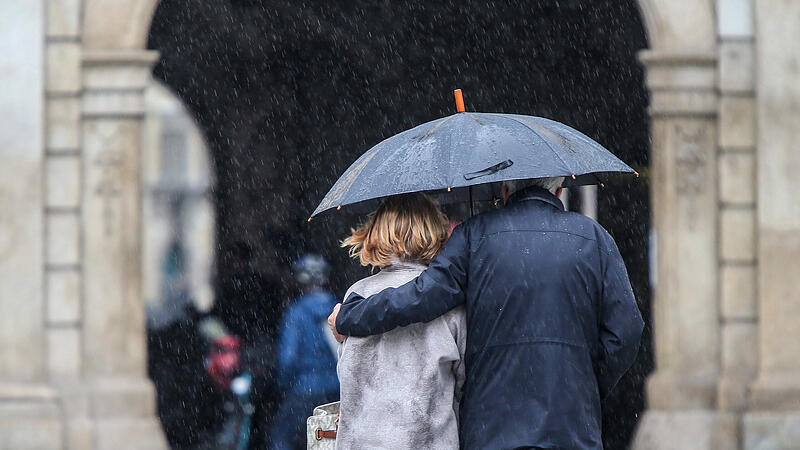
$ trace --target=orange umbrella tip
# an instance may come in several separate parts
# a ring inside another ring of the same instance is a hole
[[[307,222],[311,222],[312,218],[313,217],[309,217],[307,220]]]
[[[455,89],[454,92],[455,99],[457,112],[465,112],[465,107],[462,93],[461,89]]]
[[[605,187],[604,183],[599,183],[599,185],[602,189],[603,188]]]
[[[337,208],[337,211],[339,211],[343,208],[342,207],[340,204]]]
[[[572,180],[576,180],[576,175],[574,174],[571,175]]]
[[[638,178],[640,174],[638,173],[640,172],[634,171],[634,173],[635,177],[636,177]]]

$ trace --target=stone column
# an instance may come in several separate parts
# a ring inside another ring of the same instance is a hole
[[[651,93],[652,173],[653,222],[657,239],[657,283],[653,302],[654,338],[656,369],[648,380],[647,391],[648,409],[640,424],[633,447],[643,449],[676,448],[707,449],[717,447],[720,439],[726,437],[725,425],[716,412],[716,397],[720,355],[720,336],[718,294],[716,159],[717,155],[716,122],[718,99],[716,89],[716,56],[712,53],[677,53],[658,51],[643,51],[640,57],[647,70],[647,82]]]
[[[757,341],[758,319],[756,307],[756,245],[755,218],[756,214],[755,151],[755,107],[753,13],[752,0],[717,0],[717,31],[719,39],[718,83],[720,96],[719,102],[718,167],[717,181],[720,203],[719,234],[721,329],[721,375],[718,387],[718,408],[741,416],[747,406],[747,393],[757,365]]]
[[[800,49],[796,44],[800,29],[800,3],[787,1],[755,0],[756,9],[757,115],[758,130],[757,147],[758,208],[756,219],[758,238],[758,280],[759,352],[758,375],[752,386],[744,426],[745,448],[796,448],[800,439],[800,300],[797,283],[800,278],[800,152]]]
[[[163,435],[155,415],[154,390],[146,374],[146,347],[144,323],[144,306],[141,294],[140,254],[141,250],[140,221],[141,212],[140,179],[141,124],[144,116],[144,91],[157,53],[137,50],[84,50],[83,57],[82,147],[84,184],[81,204],[84,301],[82,340],[83,356],[82,380],[73,390],[65,388],[63,392],[72,448],[114,449],[131,448],[152,449],[165,447]]]
[[[46,231],[44,212],[45,200],[42,176],[45,156],[44,127],[45,63],[44,35],[45,31],[44,0],[32,0],[28,2],[0,2],[0,117],[4,118],[0,130],[0,256],[0,449],[54,448],[60,446],[62,431],[56,391],[46,385],[45,303],[43,281],[43,269],[51,254],[45,255],[45,240],[53,236]]]

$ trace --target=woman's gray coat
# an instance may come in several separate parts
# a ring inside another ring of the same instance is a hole
[[[428,323],[409,325],[378,336],[348,338],[341,346],[338,368],[341,390],[340,419],[337,440],[337,449],[455,449],[459,447],[457,422],[459,394],[464,381],[464,368],[463,359],[466,343],[466,318],[464,308],[459,307]],[[396,261],[375,275],[361,280],[349,289],[346,296],[356,293],[367,297],[388,287],[399,286],[413,279],[425,269],[425,265]]]

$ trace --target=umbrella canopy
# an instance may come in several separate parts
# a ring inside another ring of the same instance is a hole
[[[312,217],[333,209],[343,209],[360,213],[374,206],[369,202],[386,196],[414,192],[430,192],[443,191],[448,193],[446,201],[466,201],[473,194],[475,200],[488,200],[494,193],[488,188],[489,184],[508,180],[566,176],[565,186],[600,183],[602,178],[612,174],[636,172],[598,143],[571,127],[555,121],[539,117],[510,114],[461,112],[429,122],[393,136],[374,146],[353,163],[337,181],[313,213]],[[481,185],[473,191],[465,189]]]

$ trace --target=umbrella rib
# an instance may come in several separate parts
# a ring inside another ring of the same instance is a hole
[[[464,113],[471,118],[477,123],[480,125],[484,125],[484,123],[479,120],[473,113],[468,113]]]
[[[538,132],[530,126],[524,122],[513,117],[505,115],[507,118],[521,124],[527,128],[543,141],[546,145],[551,151],[568,169],[572,170],[566,162],[558,153],[553,147],[548,139],[544,137]]]
[[[433,133],[445,123],[454,117],[456,117],[456,115],[452,115],[448,117],[441,121],[433,127],[429,129],[423,134],[418,137],[418,139],[422,139],[428,136]]]

